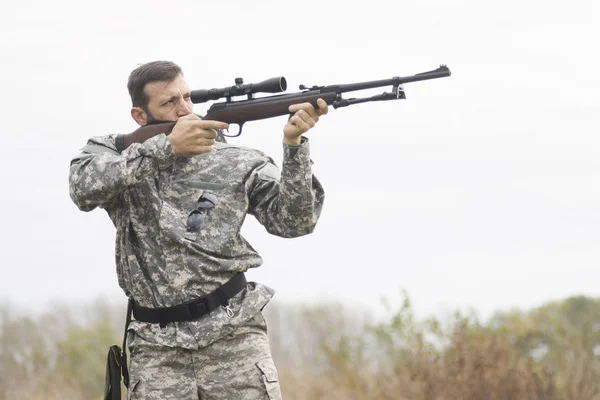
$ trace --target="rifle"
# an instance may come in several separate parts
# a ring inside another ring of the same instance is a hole
[[[441,65],[438,69],[410,76],[348,84],[307,87],[303,85],[298,86],[302,92],[254,98],[255,93],[275,93],[284,92],[287,88],[287,82],[283,76],[271,78],[258,83],[243,84],[243,78],[235,78],[235,86],[219,88],[195,90],[191,92],[191,102],[196,104],[219,99],[224,97],[227,101],[212,104],[207,113],[202,119],[219,121],[239,126],[239,131],[235,134],[220,133],[227,137],[236,137],[240,135],[245,122],[270,118],[290,114],[288,107],[294,104],[308,102],[318,109],[317,99],[321,98],[335,109],[365,102],[407,99],[402,85],[406,83],[451,76],[451,73],[447,66]],[[118,136],[116,140],[116,149],[120,152],[134,143],[142,143],[152,137],[162,133],[169,134],[177,122],[161,122],[141,127],[131,133]],[[369,97],[343,99],[342,93],[381,87],[392,85],[392,91]],[[248,99],[237,101],[232,101],[232,97],[245,95]]]

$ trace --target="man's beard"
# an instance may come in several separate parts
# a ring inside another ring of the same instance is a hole
[[[146,112],[147,118],[146,124],[149,125],[157,124],[162,123],[175,122],[177,121],[167,121],[156,119],[149,111],[145,110],[144,111]]]

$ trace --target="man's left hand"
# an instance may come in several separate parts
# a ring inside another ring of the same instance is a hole
[[[301,145],[301,135],[315,126],[318,121],[320,116],[327,114],[328,110],[327,104],[324,100],[319,98],[317,101],[319,108],[315,109],[313,105],[309,103],[303,103],[291,105],[289,108],[290,113],[293,113],[284,128],[284,143],[290,145]]]

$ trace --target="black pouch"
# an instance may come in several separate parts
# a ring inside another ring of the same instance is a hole
[[[121,400],[121,377],[123,377],[123,383],[127,389],[129,386],[129,373],[127,363],[126,346],[127,332],[131,317],[133,305],[133,301],[130,297],[128,304],[123,342],[121,348],[117,345],[112,345],[109,349],[107,358],[104,393],[104,400]]]

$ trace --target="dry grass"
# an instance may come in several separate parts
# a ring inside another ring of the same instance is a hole
[[[441,352],[432,352],[427,346],[417,347],[403,358],[392,360],[395,364],[390,368],[369,372],[363,365],[354,363],[341,356],[339,352],[324,344],[323,351],[327,356],[329,368],[327,372],[320,374],[299,371],[295,369],[281,368],[280,375],[286,400],[322,399],[341,400],[377,399],[412,400],[556,400],[571,399],[592,400],[596,397],[582,396],[583,390],[571,397],[560,394],[550,370],[538,367],[531,358],[525,358],[506,340],[482,328],[474,332],[468,327],[457,327],[452,335],[450,344]],[[597,385],[590,376],[577,375],[579,382],[583,377],[585,382],[582,388]]]

